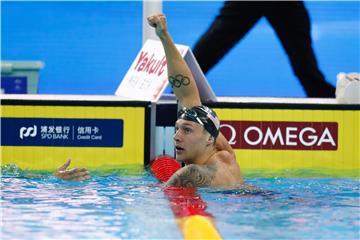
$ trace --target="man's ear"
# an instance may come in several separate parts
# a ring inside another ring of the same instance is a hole
[[[211,135],[210,135],[207,141],[208,145],[212,145],[213,144],[215,140],[213,136]]]

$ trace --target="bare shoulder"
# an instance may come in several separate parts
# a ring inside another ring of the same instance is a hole
[[[219,152],[225,151],[229,153],[230,154],[232,154],[235,159],[235,153],[231,146],[230,145],[227,140],[220,131],[219,135],[216,140],[216,148],[218,151]]]
[[[210,162],[216,163],[220,161],[221,162],[227,164],[232,164],[236,162],[236,158],[234,153],[226,150],[216,152],[210,159],[209,158]]]
[[[209,165],[203,165],[189,164],[176,172],[166,183],[165,185],[167,186],[190,187],[207,187],[213,185],[214,177],[215,179],[215,174],[217,170],[217,166],[213,164]]]
[[[243,178],[240,170],[240,166],[238,164],[234,153],[224,150],[223,151],[219,151],[210,158],[210,162],[214,164],[216,167],[217,171],[213,183],[214,186],[218,186],[231,187],[236,185],[237,184],[242,184],[243,182]]]

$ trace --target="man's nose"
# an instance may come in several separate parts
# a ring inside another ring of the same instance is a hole
[[[181,131],[177,130],[177,132],[176,130],[173,136],[173,138],[175,142],[180,141],[179,135],[180,133],[179,132]]]

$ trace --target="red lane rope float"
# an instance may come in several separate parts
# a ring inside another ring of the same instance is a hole
[[[197,193],[196,188],[184,187],[164,187],[164,192],[170,202],[170,206],[176,218],[178,226],[182,232],[185,239],[222,239],[216,228],[213,221],[213,217],[210,213],[206,212],[207,205]],[[166,182],[175,172],[181,168],[180,164],[174,159],[169,156],[159,156],[151,163],[150,168],[155,177],[161,182]]]
[[[164,182],[168,181],[173,174],[182,167],[181,166],[181,165],[174,159],[169,156],[165,155],[161,155],[163,156],[159,156],[152,161],[150,166],[151,170],[154,175],[160,182]]]

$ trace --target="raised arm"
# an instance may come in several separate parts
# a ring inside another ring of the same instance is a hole
[[[148,21],[149,25],[155,28],[157,35],[161,41],[165,52],[167,63],[168,76],[168,80],[171,85],[173,90],[179,101],[182,106],[188,108],[201,105],[201,101],[199,95],[198,89],[195,81],[189,68],[179,52],[176,47],[168,31],[165,14],[158,14],[153,16],[148,17]]]
[[[179,101],[182,106],[188,108],[201,105],[201,102],[197,86],[194,78],[189,68],[179,52],[176,47],[168,31],[166,19],[165,15],[162,14],[158,14],[153,16],[148,17],[148,22],[150,26],[154,27],[157,35],[161,41],[165,52],[167,62],[168,78],[173,90]],[[216,147],[219,151],[224,150],[234,155],[234,153],[231,147],[223,135],[220,133],[216,142]]]

